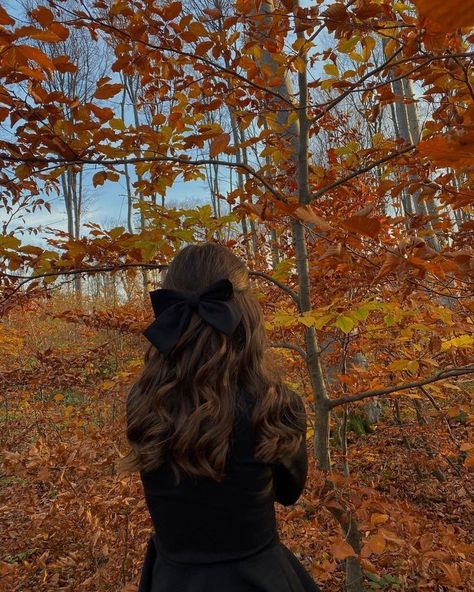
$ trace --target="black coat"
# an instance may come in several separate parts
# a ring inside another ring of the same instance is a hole
[[[149,540],[143,564],[138,592],[320,592],[318,587],[293,553],[280,541],[276,526],[274,505],[275,501],[287,506],[295,503],[301,494],[307,477],[308,463],[305,436],[297,454],[284,462],[269,464],[254,458],[255,439],[248,420],[252,407],[252,398],[242,392],[243,410],[237,412],[233,430],[226,478],[222,484],[207,478],[181,478],[181,483],[177,486],[171,468],[166,462],[155,471],[141,473],[146,502],[151,516],[155,531]],[[269,494],[262,498],[258,494],[270,481],[274,481]],[[302,433],[306,434],[306,422],[301,427]],[[298,397],[300,408],[305,408]]]

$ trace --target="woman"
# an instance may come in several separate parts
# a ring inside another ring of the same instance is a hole
[[[264,361],[265,333],[261,308],[249,288],[247,269],[243,262],[223,246],[209,243],[188,246],[179,252],[168,268],[163,287],[150,293],[156,319],[144,332],[151,345],[145,356],[145,366],[127,400],[127,436],[131,449],[122,467],[140,472],[146,501],[155,531],[148,544],[139,585],[138,592],[318,592],[319,588],[295,556],[279,540],[275,520],[274,501],[290,506],[300,497],[307,475],[306,416],[302,400],[283,386],[274,369],[267,368]]]

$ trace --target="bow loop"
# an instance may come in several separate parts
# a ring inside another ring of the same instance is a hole
[[[142,334],[160,351],[166,355],[173,349],[188,326],[192,318],[192,314],[196,312],[204,322],[227,335],[231,336],[242,319],[242,310],[233,297],[233,285],[228,279],[222,279],[200,292],[185,292],[167,289],[159,289],[149,292],[154,312],[156,318]]]

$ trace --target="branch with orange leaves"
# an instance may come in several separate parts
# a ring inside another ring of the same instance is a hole
[[[430,376],[420,380],[407,383],[364,392],[335,399],[328,401],[328,407],[332,409],[338,406],[378,396],[387,395],[392,393],[419,387],[453,377],[462,376],[474,373],[474,365],[469,365],[456,368],[451,368],[440,371]]]
[[[332,183],[321,188],[311,196],[311,200],[313,200],[323,196],[328,192],[371,170],[376,167],[411,151],[416,148],[416,144],[411,144],[378,160],[373,162],[368,165],[353,172],[337,180]]]
[[[244,170],[247,174],[256,179],[278,200],[287,203],[287,199],[272,186],[271,182],[263,178],[260,174],[247,164],[211,158],[194,160],[181,157],[159,156],[108,159],[79,157],[71,159],[63,157],[53,157],[15,156],[8,154],[0,153],[0,161],[29,164],[33,166],[42,164],[44,165],[51,164],[60,166],[91,165],[110,167],[121,165],[158,162],[172,162],[178,164],[194,166],[211,165],[222,166]]]

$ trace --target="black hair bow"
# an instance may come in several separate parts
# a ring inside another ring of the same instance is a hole
[[[168,289],[159,289],[149,292],[154,312],[156,318],[142,334],[161,352],[165,355],[171,351],[189,325],[193,312],[197,313],[207,324],[228,335],[232,335],[242,318],[242,310],[233,297],[233,284],[227,279],[222,279],[200,292],[187,292]]]

